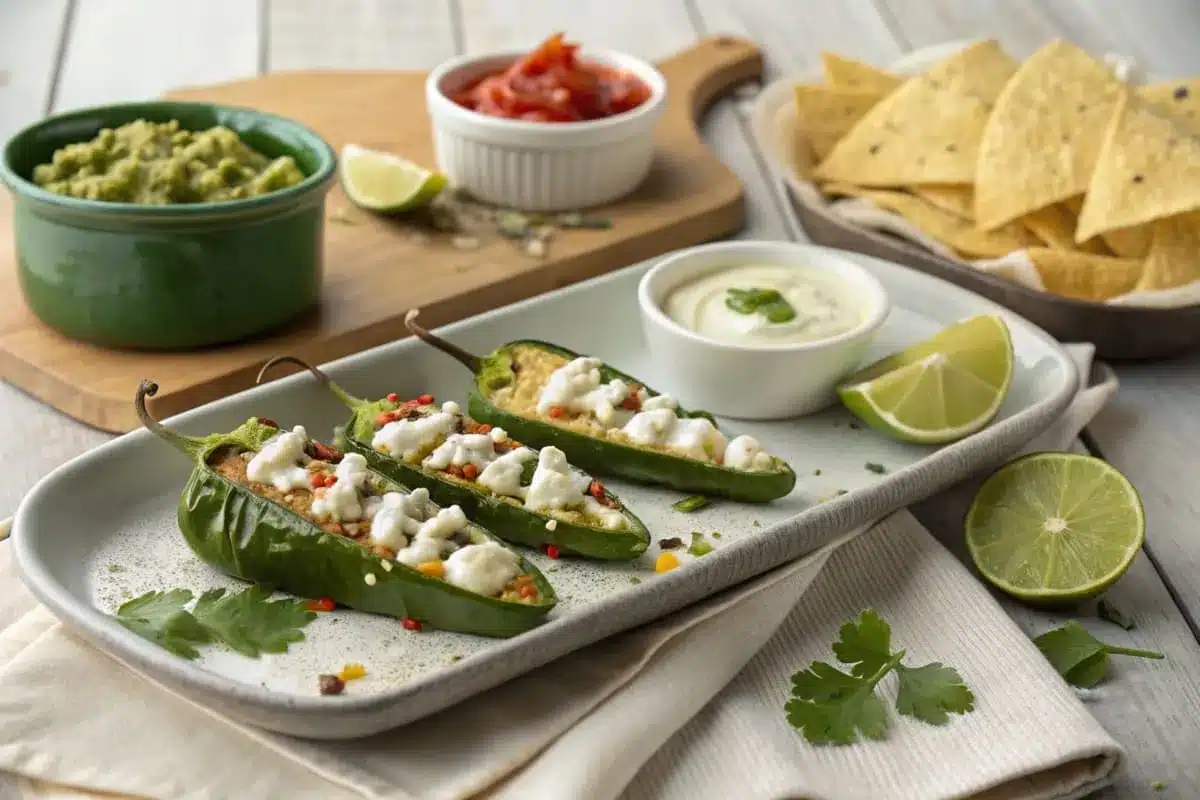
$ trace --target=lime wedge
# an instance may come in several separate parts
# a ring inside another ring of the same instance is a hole
[[[429,170],[393,154],[349,144],[342,149],[340,166],[342,185],[349,199],[357,205],[370,211],[390,213],[412,210],[428,204],[446,186],[446,177],[440,173]]]
[[[999,317],[989,315],[970,318],[951,325],[929,339],[874,363],[848,378],[838,389],[838,395],[845,406],[868,425],[901,440],[925,444],[940,444],[960,439],[985,427],[996,415],[1010,386],[1013,369],[1013,350],[1008,328]]]
[[[1126,572],[1144,541],[1144,516],[1140,496],[1128,480],[1107,462],[1086,455],[1046,451],[1018,458],[990,476],[977,493],[965,519],[966,545],[975,565],[990,584],[1013,596],[1032,603],[1053,604],[1078,601],[1099,595]]]

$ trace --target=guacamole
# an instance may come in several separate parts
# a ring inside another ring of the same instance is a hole
[[[227,201],[261,195],[301,183],[305,176],[290,156],[272,159],[247,146],[232,129],[220,125],[203,131],[182,130],[177,120],[161,123],[138,120],[114,129],[102,129],[92,141],[67,145],[54,153],[51,162],[35,167],[32,181],[49,192],[78,198],[149,205],[162,205]]]

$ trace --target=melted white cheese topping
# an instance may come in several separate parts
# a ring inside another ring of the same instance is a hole
[[[598,358],[580,357],[569,362],[553,372],[540,393],[537,406],[538,413],[545,414],[552,408],[559,407],[574,413],[591,413],[605,425],[611,424],[616,407],[628,396],[629,385],[618,378],[602,385]]]
[[[445,580],[452,584],[483,595],[492,596],[499,594],[507,583],[520,574],[519,557],[512,551],[498,543],[490,542],[468,545],[451,554],[445,561]]]
[[[457,415],[443,411],[409,420],[396,420],[387,423],[374,434],[371,444],[374,449],[405,460],[411,460],[440,438],[448,435],[454,430],[457,420]]]
[[[476,480],[481,485],[500,495],[524,499],[526,490],[521,486],[520,479],[526,462],[536,457],[535,451],[527,447],[521,447],[502,454],[485,467]]]
[[[280,491],[285,491],[310,486],[310,478],[307,472],[300,464],[306,457],[305,448],[309,440],[304,426],[295,426],[292,431],[279,433],[269,439],[247,464],[246,472],[248,480],[259,483],[270,484]]]
[[[406,547],[410,536],[414,536],[420,529],[422,523],[425,519],[429,496],[427,489],[419,488],[408,494],[396,492],[387,492],[375,503],[370,504],[369,509],[373,517],[370,533],[371,542],[399,551]]]
[[[336,482],[331,486],[315,490],[311,510],[314,516],[320,519],[329,518],[338,522],[353,522],[362,519],[365,512],[364,502],[362,495],[368,475],[367,463],[364,457],[356,453],[347,453],[337,465],[335,471]]]
[[[765,452],[756,438],[746,435],[740,435],[731,440],[725,450],[724,465],[731,468],[749,471],[766,471],[772,469],[773,461],[771,456]]]
[[[463,466],[467,464],[473,464],[482,470],[495,459],[494,441],[489,434],[450,434],[422,463],[424,466],[443,471],[450,465]]]

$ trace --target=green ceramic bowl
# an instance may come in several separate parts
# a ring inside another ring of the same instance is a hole
[[[0,165],[0,177],[14,194],[13,220],[20,287],[34,315],[66,336],[107,347],[141,349],[185,349],[231,342],[283,325],[317,304],[321,283],[325,197],[335,177],[337,159],[334,150],[313,131],[291,120],[250,109],[201,103],[153,101],[89,108],[49,117],[18,132],[6,145]],[[178,120],[184,129],[199,130],[225,124],[250,146],[271,157],[291,155],[307,178],[295,186],[260,196],[226,202],[156,206],[77,199],[46,192],[31,181],[32,170],[64,145],[91,140],[102,128],[114,128],[141,118],[156,122]]]

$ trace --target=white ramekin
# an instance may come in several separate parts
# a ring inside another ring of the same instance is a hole
[[[654,156],[654,125],[665,109],[667,90],[663,75],[647,62],[617,51],[581,51],[582,59],[632,72],[650,88],[650,97],[638,107],[612,117],[593,121],[564,123],[539,123],[492,117],[464,108],[449,97],[479,78],[505,68],[525,53],[515,52],[456,57],[431,71],[425,86],[426,102],[432,125],[438,167],[450,181],[480,199],[496,205],[526,211],[568,211],[600,205],[631,193],[648,175]]]
[[[757,241],[729,241],[689,248],[668,255],[644,275],[637,290],[643,329],[656,372],[657,385],[678,398],[684,407],[706,410],[720,416],[750,420],[786,419],[818,411],[836,400],[836,385],[860,366],[873,337],[889,315],[890,303],[882,285],[870,272],[828,248],[784,242]],[[689,330],[670,319],[661,308],[667,296],[676,286],[719,269],[745,265],[791,266],[830,271],[853,287],[864,311],[862,322],[849,332],[824,340],[795,344],[741,345],[715,341]]]

